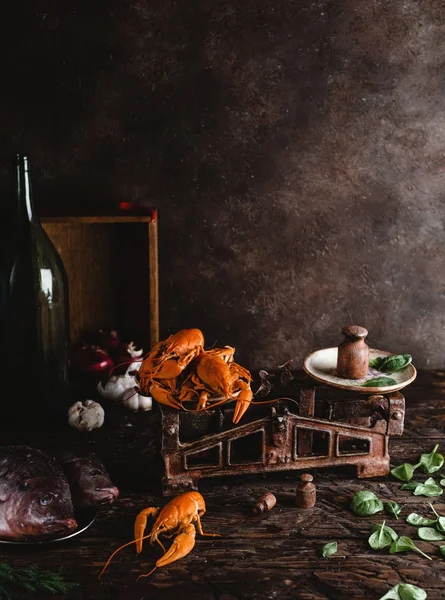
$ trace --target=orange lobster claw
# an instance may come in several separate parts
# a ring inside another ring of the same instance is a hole
[[[144,534],[147,524],[147,520],[149,516],[156,517],[161,508],[149,507],[140,512],[137,516],[134,525],[134,535],[136,546],[136,552],[139,553],[142,551]]]
[[[154,568],[149,573],[140,575],[136,580],[150,576],[157,568],[165,566],[182,558],[191,552],[195,545],[195,540],[196,532],[195,527],[191,524],[189,524],[175,537],[171,547],[162,557],[158,559]]]
[[[181,405],[175,398],[172,393],[171,393],[158,382],[153,382],[149,388],[149,392],[154,399],[158,402],[166,405],[176,409],[180,409]]]
[[[253,393],[248,384],[242,381],[243,387],[238,396],[232,421],[235,425],[238,423],[249,407],[253,398]],[[244,385],[246,386],[244,389]]]

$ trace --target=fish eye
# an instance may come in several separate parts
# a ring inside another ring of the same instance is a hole
[[[54,495],[50,493],[40,498],[40,504],[45,506],[46,505],[50,505],[54,498]]]
[[[90,477],[92,477],[94,479],[100,476],[101,475],[101,471],[97,469],[95,469],[90,472]]]

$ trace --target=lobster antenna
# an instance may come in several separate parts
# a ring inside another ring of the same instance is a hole
[[[157,568],[157,566],[155,566],[150,572],[146,574],[142,574],[137,577],[136,581],[137,581],[142,578],[149,577]]]
[[[134,544],[138,541],[139,541],[150,538],[152,534],[148,534],[148,535],[141,537],[143,538],[138,538],[127,543],[117,548],[111,555],[107,561],[105,565],[99,574],[98,578],[100,579],[103,574],[113,558],[120,550],[132,544]]]

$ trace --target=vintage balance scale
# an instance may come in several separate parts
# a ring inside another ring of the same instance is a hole
[[[197,488],[199,479],[232,475],[267,473],[349,465],[355,466],[359,478],[382,476],[389,472],[390,459],[388,449],[390,436],[403,434],[405,407],[405,398],[399,391],[416,378],[416,368],[411,364],[391,376],[397,383],[381,387],[363,387],[364,380],[350,380],[340,377],[336,371],[338,347],[316,351],[304,360],[305,376],[296,379],[286,364],[276,375],[269,376],[272,390],[265,398],[255,397],[254,402],[237,426],[232,424],[233,408],[230,403],[212,410],[194,413],[180,411],[158,404],[157,420],[160,448],[164,463],[164,473],[162,481],[163,495],[170,496]],[[369,359],[390,356],[389,352],[369,349]],[[365,379],[369,380],[382,374],[370,369]],[[280,396],[269,402],[277,392]]]

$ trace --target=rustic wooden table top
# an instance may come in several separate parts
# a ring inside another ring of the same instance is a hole
[[[298,473],[292,472],[263,476],[235,477],[201,481],[200,491],[206,499],[207,511],[203,518],[204,531],[221,533],[221,538],[204,538],[197,535],[195,548],[187,557],[137,582],[138,575],[149,571],[161,553],[159,548],[146,545],[142,554],[137,556],[132,545],[117,555],[100,582],[98,574],[112,550],[132,538],[133,520],[138,511],[150,505],[161,506],[168,501],[160,496],[159,477],[156,468],[153,420],[150,413],[134,415],[123,412],[110,416],[102,429],[84,434],[71,430],[40,429],[31,433],[8,428],[1,431],[1,443],[25,443],[50,450],[59,446],[92,449],[100,455],[122,494],[113,505],[101,508],[93,525],[82,534],[66,542],[38,548],[0,545],[0,559],[18,567],[33,564],[53,570],[63,567],[66,580],[78,583],[81,587],[68,598],[86,600],[191,598],[223,600],[281,598],[324,599],[378,599],[397,583],[412,583],[425,589],[429,600],[445,598],[445,560],[439,553],[439,542],[431,543],[418,540],[415,529],[404,521],[409,512],[430,516],[429,500],[445,515],[445,499],[416,497],[409,491],[400,491],[400,483],[390,476],[357,481],[353,468],[312,471],[318,492],[315,508],[303,510],[294,507],[294,493]],[[407,409],[404,436],[390,438],[391,463],[414,462],[421,452],[429,452],[437,442],[445,452],[445,372],[420,372],[416,381],[404,391]],[[413,552],[390,555],[386,550],[378,552],[371,550],[367,542],[371,525],[384,519],[401,535],[411,536],[422,550],[434,558],[430,561]],[[382,500],[396,500],[404,508],[399,519],[381,513],[367,518],[356,517],[348,508],[352,494],[363,488],[374,491]],[[272,511],[253,516],[248,507],[266,490],[277,495],[278,504]],[[328,541],[338,541],[338,553],[329,560],[318,557],[318,548]]]

